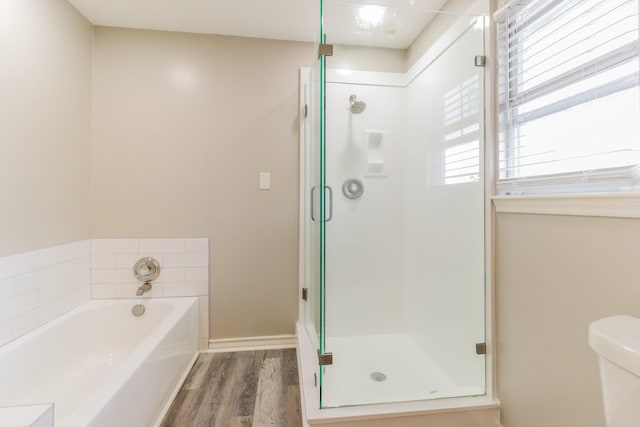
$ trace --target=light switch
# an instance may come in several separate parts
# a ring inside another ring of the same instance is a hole
[[[261,172],[259,175],[259,189],[266,190],[270,189],[270,181],[271,173]]]

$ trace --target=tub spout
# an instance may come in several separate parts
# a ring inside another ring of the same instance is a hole
[[[149,282],[145,282],[144,284],[139,287],[138,288],[136,292],[136,296],[141,296],[146,292],[150,291],[152,287],[151,283]]]

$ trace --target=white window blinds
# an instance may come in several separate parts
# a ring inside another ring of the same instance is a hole
[[[571,191],[607,191],[631,189],[636,186],[636,171],[640,162],[640,117],[638,19],[638,0],[522,0],[511,2],[498,18],[499,56],[499,190],[502,194],[541,193]]]

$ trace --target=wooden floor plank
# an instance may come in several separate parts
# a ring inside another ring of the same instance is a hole
[[[302,426],[301,402],[298,385],[290,385],[285,387],[284,414],[283,418],[285,427],[298,427]]]
[[[222,410],[222,403],[224,400],[224,393],[227,382],[227,373],[233,362],[233,353],[220,353],[214,355],[211,365],[211,374],[209,383],[204,383],[201,389],[201,401],[196,416],[190,420],[185,420],[185,426],[204,427],[215,426],[214,422],[218,412]]]
[[[237,352],[208,354],[203,352],[197,360],[162,423],[160,427],[298,427],[302,425],[295,349],[278,350]]]
[[[281,397],[282,393],[281,358],[265,358],[261,367],[256,396],[256,400],[253,419],[253,427],[280,427],[283,425],[282,418],[283,409]]]
[[[238,415],[244,415],[239,407],[241,399],[245,390],[244,383],[244,379],[252,361],[257,357],[256,352],[239,352],[234,354],[232,361],[226,373],[225,384],[221,390],[222,400],[218,411],[215,418],[214,425],[224,426],[233,424]],[[252,389],[256,388],[257,384],[252,384]]]
[[[205,376],[209,373],[209,368],[211,364],[213,358],[213,354],[200,354],[186,380],[182,388],[188,390],[194,390],[202,388],[203,383],[208,383],[209,378]]]
[[[250,426],[251,424],[255,407],[256,395],[261,367],[262,367],[262,363],[266,356],[266,351],[257,351],[251,359],[251,362],[246,369],[245,374],[242,380],[242,392],[238,404],[238,410],[236,415],[240,417],[248,417]]]
[[[283,362],[282,366],[283,378],[283,384],[288,386],[293,385],[298,385],[298,372],[296,350],[294,349],[286,349],[282,351],[282,356]]]

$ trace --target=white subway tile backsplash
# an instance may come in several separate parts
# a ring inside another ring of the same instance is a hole
[[[186,254],[182,253],[183,254],[167,254],[167,256],[165,256],[164,262],[164,266],[168,268],[185,267],[186,267],[186,257],[185,259]]]
[[[207,267],[209,262],[209,257],[208,253],[204,252],[202,253],[194,253],[172,254],[166,254],[165,257],[164,262],[167,267]]]
[[[57,281],[56,283],[43,287],[38,290],[38,304],[41,305],[48,304],[58,299],[63,293],[64,295],[63,284]]]
[[[116,292],[116,288],[117,284],[113,283],[103,284],[99,284],[93,283],[91,288],[92,292],[91,295],[92,299],[104,299],[115,298]]]
[[[37,256],[36,252],[29,252],[0,258],[0,280],[20,275],[36,269],[37,265]]]
[[[186,268],[162,268],[161,266],[160,274],[157,280],[159,282],[165,283],[180,282],[184,282],[186,274],[185,273]]]
[[[11,304],[9,310],[10,316],[14,319],[36,308],[38,305],[37,291],[33,291],[16,297],[10,300]]]
[[[90,287],[86,286],[88,287],[83,287],[61,298],[60,302],[60,306],[61,314],[71,310],[76,307],[90,300],[91,294]]]
[[[90,272],[85,273],[84,272],[62,279],[60,282],[62,289],[63,294],[67,294],[75,291],[81,288],[90,286]]]
[[[39,288],[55,283],[60,280],[61,272],[61,265],[57,265],[53,266],[47,267],[38,271],[41,273],[40,278],[40,282],[37,288]]]
[[[125,284],[119,283],[115,285],[115,295],[112,296],[112,298],[132,298],[136,296],[136,291],[137,287],[131,284]]]
[[[186,252],[190,253],[201,252],[209,252],[209,238],[191,238],[186,240]]]
[[[11,283],[12,289],[12,296],[15,297],[36,290],[41,285],[41,280],[42,274],[40,269],[35,271],[26,273],[19,276],[14,277],[7,280]]]
[[[184,253],[186,249],[185,239],[140,239],[139,253],[145,252],[154,253]]]
[[[186,254],[186,267],[208,267],[209,263],[209,252],[203,252],[201,253],[192,253]]]
[[[120,269],[125,268],[129,268],[133,269],[134,264],[142,257],[137,253],[127,253],[125,254],[116,254],[116,263],[115,267]]]
[[[126,283],[137,284],[138,282],[136,278],[132,268],[127,268],[125,269],[116,269],[116,282],[119,283]]]
[[[100,268],[104,269],[109,268],[116,268],[117,264],[117,254],[104,254],[96,253],[91,255],[91,268]]]
[[[139,248],[139,239],[91,239],[91,254],[106,254],[129,253],[137,253]]]
[[[14,339],[59,316],[63,309],[68,310],[86,301],[90,293],[90,242],[86,240],[0,258],[0,330],[0,345]]]
[[[12,300],[8,300],[6,301],[0,302],[0,326],[4,323],[9,321],[13,318],[11,309],[12,305]]]
[[[93,298],[122,298],[135,296],[135,290],[139,285],[132,272],[133,265],[141,258],[147,256],[155,258],[161,265],[159,278],[153,282],[154,287],[151,292],[145,293],[145,297],[150,296],[189,296],[202,293],[202,285],[198,284],[185,288],[180,288],[172,285],[188,282],[208,282],[208,252],[201,252],[187,253],[188,249],[197,250],[208,249],[208,239],[179,239],[138,239],[138,251],[134,253],[126,252],[118,252],[106,255],[115,256],[115,268],[113,264],[113,258],[104,258],[99,261],[92,262],[92,286],[94,287]],[[115,248],[132,249],[131,243],[118,244],[117,239],[110,239],[107,245],[102,244],[101,239],[94,239],[91,244],[99,250],[103,251]],[[161,285],[170,285],[166,291],[160,292]],[[106,254],[92,253],[93,257],[101,257]],[[203,265],[200,267],[186,267],[189,265]],[[189,271],[189,279],[187,279],[187,268]],[[121,239],[126,241],[132,239]]]
[[[186,269],[186,282],[201,281],[208,281],[209,277],[209,269],[206,267],[190,267]]]
[[[76,258],[69,261],[64,262],[60,264],[60,277],[63,278],[71,276],[83,272],[90,270],[90,257],[91,256],[87,255],[82,257]]]
[[[7,322],[8,323],[0,324],[0,347],[12,340],[14,337],[11,323]]]
[[[12,297],[13,289],[12,291],[13,285],[11,279],[3,279],[5,280],[0,280],[0,302],[4,301]]]
[[[118,276],[118,271],[120,270],[114,269],[91,269],[91,280],[93,284],[110,283],[119,283]]]

